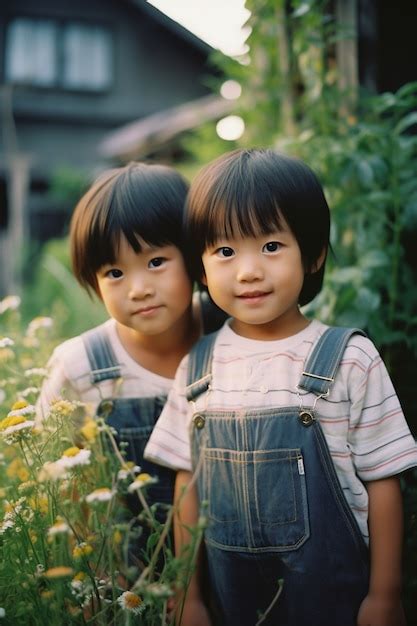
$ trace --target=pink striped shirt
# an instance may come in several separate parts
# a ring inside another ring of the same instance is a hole
[[[368,495],[363,483],[391,476],[417,465],[417,446],[410,432],[388,373],[373,343],[363,336],[355,335],[349,341],[328,398],[319,399],[316,406],[316,415],[320,421],[340,483],[365,538],[367,538]],[[315,320],[308,327],[296,335],[278,341],[261,341],[245,338],[235,334],[227,322],[218,334],[213,354],[211,390],[198,398],[194,409],[185,398],[188,356],[182,361],[166,405],[155,428],[145,451],[145,457],[174,469],[191,470],[189,427],[193,412],[206,409],[233,411],[300,405],[299,392],[304,407],[313,406],[315,399],[313,394],[296,390],[307,356],[327,326]]]

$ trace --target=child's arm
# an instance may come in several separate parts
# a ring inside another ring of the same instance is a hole
[[[185,471],[179,471],[176,478],[174,503],[178,507],[174,522],[175,553],[178,557],[191,540],[191,535],[188,529],[196,526],[198,521],[199,511],[197,492],[194,484],[190,484],[192,477],[191,472]],[[199,561],[191,577],[190,582],[184,596],[179,599],[177,609],[178,626],[212,626],[208,613],[201,596],[199,581],[200,572],[199,569]]]
[[[402,500],[398,476],[387,478],[366,483],[369,499],[370,568],[370,582],[368,594],[362,602],[358,615],[357,626],[405,626],[405,619],[401,604],[401,556],[403,532]]]

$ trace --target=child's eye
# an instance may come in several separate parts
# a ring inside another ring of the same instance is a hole
[[[116,268],[112,268],[105,273],[105,276],[110,278],[115,279],[120,278],[122,275],[123,277],[123,272],[120,270]]]
[[[279,242],[273,241],[266,243],[263,247],[262,251],[264,252],[271,253],[277,252],[282,246]]]
[[[234,251],[233,249],[229,247],[224,246],[219,248],[215,251],[216,255],[222,258],[228,258],[233,256],[234,255]]]
[[[166,261],[167,260],[163,257],[155,257],[149,261],[148,266],[151,268],[157,268],[162,266]]]

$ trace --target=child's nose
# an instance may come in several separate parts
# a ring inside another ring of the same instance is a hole
[[[154,289],[152,285],[149,280],[145,277],[139,274],[138,274],[131,277],[129,288],[129,299],[142,299],[146,297],[154,294]]]
[[[238,267],[237,280],[241,282],[247,282],[261,279],[263,275],[262,269],[258,261],[252,256],[248,254],[248,256],[242,258]]]

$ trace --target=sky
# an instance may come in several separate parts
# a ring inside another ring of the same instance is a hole
[[[212,46],[231,56],[236,56],[245,52],[244,42],[247,32],[241,28],[251,13],[244,7],[245,0],[147,0],[153,5]]]

